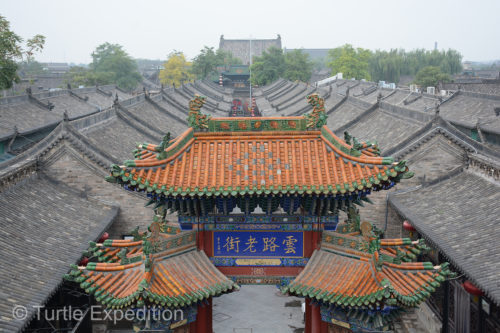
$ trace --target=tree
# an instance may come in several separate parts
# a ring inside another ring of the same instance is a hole
[[[451,49],[447,51],[443,51],[418,49],[408,52],[402,49],[398,50],[392,49],[389,51],[383,51],[377,50],[372,56],[370,60],[370,69],[371,79],[375,81],[381,80],[391,82],[398,82],[401,75],[406,75],[413,76],[423,68],[427,66],[432,66],[439,67],[443,73],[454,74],[461,72],[462,68],[461,62],[462,56],[459,52]]]
[[[192,68],[192,72],[197,78],[202,79],[204,78],[214,70],[215,70],[217,63],[217,57],[213,47],[205,46],[200,52],[200,54],[196,56],[193,60]]]
[[[271,83],[284,75],[286,68],[285,57],[281,48],[271,47],[262,53],[262,55],[253,59],[253,63],[251,67],[252,76],[251,77],[251,84],[264,85]]]
[[[204,46],[204,48],[200,52],[193,60],[192,68],[192,72],[197,78],[202,79],[207,77],[211,73],[221,66],[228,66],[232,65],[241,64],[241,60],[239,58],[235,58],[230,52],[219,49],[215,52],[213,47]]]
[[[450,81],[450,77],[447,73],[443,73],[439,67],[435,66],[428,66],[421,69],[416,75],[414,82],[422,87],[436,87],[439,82],[445,83]]]
[[[90,70],[84,67],[78,66],[72,66],[66,76],[65,82],[73,85],[80,86],[80,85],[87,86],[104,85],[116,83],[116,75],[112,72],[102,72]],[[121,88],[128,89],[132,89],[125,86],[120,86]]]
[[[191,72],[192,63],[187,61],[184,54],[178,51],[173,51],[175,52],[170,53],[167,60],[163,66],[164,68],[160,71],[159,78],[162,83],[168,85],[172,85],[179,86],[186,82],[193,80],[194,76]]]
[[[32,38],[27,40],[26,49],[23,49],[21,45],[23,39],[12,31],[10,29],[10,23],[4,17],[0,15],[0,89],[6,89],[11,88],[14,82],[19,82],[19,77],[17,73],[18,66],[15,60],[22,60],[26,58],[28,62],[32,60],[34,53],[42,50],[45,42],[45,37],[41,35],[37,35]]]
[[[121,88],[128,90],[134,89],[138,83],[142,81],[142,78],[138,70],[136,62],[126,53],[120,45],[107,43],[99,45],[91,55],[93,60],[89,67],[90,67],[87,80],[98,85],[114,83]]]
[[[345,78],[353,78],[370,80],[369,65],[369,61],[371,57],[371,50],[360,48],[353,48],[353,46],[349,44],[345,44],[344,46],[330,50],[328,55],[329,61],[328,65],[331,69],[333,74],[342,73]]]
[[[285,71],[283,77],[286,79],[294,81],[298,80],[301,81],[306,82],[310,80],[312,73],[313,66],[313,62],[309,60],[309,55],[305,53],[301,50],[294,50],[285,54]]]
[[[371,79],[376,82],[379,81],[395,82],[399,82],[400,77],[402,69],[403,61],[403,56],[404,50],[391,49],[390,51],[382,51],[378,50],[373,53],[370,59],[370,71]]]

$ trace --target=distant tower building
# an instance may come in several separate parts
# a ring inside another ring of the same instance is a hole
[[[438,43],[439,42],[435,41],[434,48],[434,50],[437,50],[438,48]]]
[[[220,38],[219,49],[231,52],[233,56],[242,60],[243,65],[250,65],[250,39],[225,39],[222,34]],[[282,48],[281,39],[279,34],[276,39],[252,39],[251,43],[252,45],[252,57],[261,56],[264,51],[273,46],[280,49]]]

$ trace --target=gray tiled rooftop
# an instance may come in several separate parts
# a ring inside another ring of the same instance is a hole
[[[464,271],[468,277],[472,277],[481,289],[486,290],[489,296],[500,304],[500,248],[498,241],[500,237],[500,191],[500,185],[496,182],[467,171],[433,185],[410,192],[396,195],[390,199],[392,204],[428,239],[444,252],[445,256]]]
[[[27,307],[31,315],[35,311],[34,306],[43,305],[60,281],[63,274],[67,273],[69,266],[78,260],[90,241],[94,240],[111,224],[119,209],[94,200],[87,199],[85,195],[60,183],[55,182],[42,175],[38,177],[32,177],[12,186],[0,194],[0,219],[1,223],[0,234],[0,264],[2,268],[0,272],[0,295],[2,300],[0,304],[0,332],[16,332],[26,324],[26,320],[15,320],[12,315],[13,306],[20,305]]]

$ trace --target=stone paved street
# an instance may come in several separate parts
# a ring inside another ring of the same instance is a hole
[[[291,297],[283,296],[275,286],[255,286],[243,285],[240,291],[214,298],[213,321],[213,333],[287,333],[292,332],[296,333],[303,332],[304,327],[302,310],[300,305],[301,299],[296,297]]]

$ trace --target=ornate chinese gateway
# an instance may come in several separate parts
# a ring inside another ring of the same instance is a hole
[[[380,230],[360,217],[358,206],[363,206],[371,192],[389,189],[401,180],[413,176],[404,161],[396,162],[390,157],[381,157],[376,142],[361,142],[347,134],[342,140],[326,127],[325,103],[317,94],[307,97],[314,110],[304,116],[288,117],[241,117],[211,118],[200,112],[205,98],[198,96],[190,103],[188,130],[172,140],[168,132],[160,144],[141,143],[134,152],[135,160],[126,160],[122,166],[114,165],[107,180],[118,184],[127,190],[140,192],[147,196],[157,216],[147,231],[134,230],[132,239],[91,243],[87,254],[92,258],[86,265],[74,266],[67,278],[77,282],[100,303],[112,308],[181,309],[185,314],[183,323],[165,320],[138,324],[169,332],[181,327],[190,332],[212,332],[211,298],[237,290],[239,284],[277,284],[284,293],[306,298],[306,332],[349,332],[390,330],[393,321],[404,309],[419,306],[451,273],[446,264],[438,266],[415,260],[427,247],[423,242],[406,239],[382,239]],[[178,223],[171,221],[173,212],[177,215]]]

